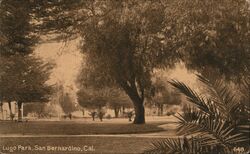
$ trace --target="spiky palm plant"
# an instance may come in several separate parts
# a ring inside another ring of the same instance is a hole
[[[248,151],[249,143],[249,128],[250,124],[249,113],[250,113],[249,108],[245,105],[249,103],[249,99],[241,99],[241,97],[221,81],[211,81],[199,75],[197,75],[203,86],[206,92],[204,95],[199,94],[183,83],[175,80],[171,80],[170,84],[179,90],[183,94],[184,94],[190,103],[191,106],[187,107],[182,114],[177,115],[178,123],[177,134],[187,136],[183,138],[173,139],[167,139],[163,141],[154,142],[150,148],[145,151],[145,153],[216,153],[237,153],[235,149],[238,147],[244,147],[244,152]],[[247,103],[242,101],[248,101]]]

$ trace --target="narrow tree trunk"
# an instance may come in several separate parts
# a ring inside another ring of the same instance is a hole
[[[72,113],[69,113],[69,119],[72,120]]]
[[[119,114],[119,108],[118,107],[114,107],[115,118],[118,118]]]
[[[125,111],[125,106],[122,106],[122,113],[124,117]]]
[[[160,115],[163,116],[163,104],[161,104],[160,107]]]
[[[157,108],[158,106],[158,116],[163,116],[163,104],[158,104]]]
[[[8,105],[10,114],[12,114],[12,110],[11,103],[12,102],[8,101]]]
[[[0,102],[1,111],[2,115],[2,120],[4,120],[4,116],[3,107],[3,102]]]
[[[21,110],[22,106],[22,102],[20,101],[17,102],[18,108],[18,121],[21,122],[22,120],[22,111]]]
[[[160,109],[160,104],[158,104],[157,107],[158,112],[158,116],[162,115],[161,114]]]
[[[8,101],[9,112],[10,114],[10,118],[13,122],[14,117],[13,116],[11,104],[11,101]]]
[[[85,112],[83,108],[81,111],[82,111],[82,116],[84,117]]]

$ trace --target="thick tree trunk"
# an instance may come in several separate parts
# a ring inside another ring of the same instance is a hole
[[[137,124],[144,124],[145,122],[145,110],[142,102],[134,102],[135,111],[135,115],[134,122],[132,123]]]
[[[135,113],[135,117],[133,123],[136,124],[145,124],[145,111],[144,106],[143,102],[144,104],[144,99],[141,98],[135,95],[129,95],[129,96],[131,99],[133,103]]]
[[[22,111],[21,110],[22,106],[22,102],[20,101],[17,102],[18,108],[18,121],[21,122],[22,120]]]
[[[133,123],[136,124],[145,124],[145,116],[144,101],[144,88],[141,86],[139,91],[137,86],[136,88],[136,82],[135,77],[133,82],[132,79],[129,83],[127,82],[123,82],[121,85],[125,91],[132,101],[134,106],[135,113],[135,117]]]

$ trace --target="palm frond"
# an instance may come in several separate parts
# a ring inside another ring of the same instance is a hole
[[[248,139],[249,133],[250,120],[249,116],[250,110],[246,104],[247,99],[240,100],[222,81],[216,81],[212,82],[201,76],[198,76],[199,80],[204,84],[207,89],[206,97],[201,96],[183,83],[175,80],[171,80],[170,84],[176,88],[187,97],[188,101],[195,105],[194,106],[185,108],[184,112],[176,116],[178,122],[177,134],[186,136],[190,137],[170,139],[156,142],[146,151],[150,153],[198,153],[235,153],[234,148],[240,146],[249,147]]]
[[[183,113],[184,114],[179,114],[179,112],[177,116],[175,116],[179,121],[178,120],[177,134],[182,135],[188,135],[193,133],[198,132],[201,130],[196,127],[193,126],[199,124],[199,121],[201,121],[205,115],[199,110],[195,109],[197,108],[188,107]]]
[[[179,154],[211,154],[211,152],[214,153],[225,153],[225,149],[222,148],[222,146],[208,146],[202,143],[207,142],[206,138],[198,136],[199,137],[192,137],[174,138],[170,138],[153,142],[144,152],[144,154],[174,154],[172,153]]]
[[[202,76],[197,74],[197,77],[201,83],[203,83],[204,86],[207,92],[210,96],[211,101],[215,103],[220,112],[224,118],[227,118],[231,120],[235,120],[234,117],[235,114],[237,114],[237,109],[240,105],[240,101],[239,100],[236,96],[223,82],[219,80],[215,81],[211,81],[207,79]]]
[[[235,131],[235,127],[228,125],[227,121],[220,120],[219,118],[215,118],[210,116],[204,116],[201,112],[193,110],[189,115],[187,113],[185,116],[181,115],[178,116],[179,121],[177,131],[179,135],[198,135],[209,140],[209,142],[205,142],[202,144],[207,145],[215,145],[217,144],[225,146],[230,146],[234,144],[249,140],[248,139],[248,138],[242,134]],[[193,120],[192,117],[196,117]]]
[[[208,106],[205,101],[205,100],[189,87],[184,84],[184,83],[174,80],[173,80],[170,82],[169,83],[176,88],[187,97],[188,100],[194,104],[202,111],[208,114],[210,114],[211,113]]]
[[[188,153],[189,149],[190,151],[189,143],[182,138],[168,138],[170,139],[166,139],[153,142],[152,143],[150,147],[144,151],[144,154],[170,154],[175,153],[177,154]]]

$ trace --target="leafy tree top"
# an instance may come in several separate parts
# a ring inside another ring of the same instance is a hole
[[[249,1],[241,0],[234,1],[230,0],[211,1],[207,0],[199,0],[195,1],[175,1],[168,7],[167,12],[168,16],[166,22],[165,34],[167,36],[167,42],[169,46],[174,45],[182,57],[182,59],[186,64],[189,69],[197,70],[207,77],[221,76],[225,78],[235,80],[244,78],[249,75],[250,57],[250,18]]]
[[[33,56],[25,56],[16,54],[8,57],[0,57],[3,59],[2,63],[4,64],[1,70],[0,81],[0,95],[4,101],[10,101],[33,102],[42,101],[40,102],[48,101],[49,96],[52,92],[52,87],[47,84],[48,79],[51,72],[52,65],[48,63],[44,63],[42,60],[38,59]]]
[[[166,79],[166,82],[161,78],[160,77],[156,77],[156,79],[154,83],[153,82],[154,92],[153,98],[152,96],[148,101],[159,105],[164,104],[173,105],[177,105],[181,104],[182,100],[181,96],[175,89],[171,88],[169,84],[168,84]]]
[[[110,85],[115,84],[123,88],[128,95],[132,96],[135,91],[139,97],[143,100],[145,96],[151,94],[149,93],[151,86],[151,75],[154,69],[154,68],[172,66],[176,63],[176,54],[172,51],[166,49],[162,40],[161,30],[163,25],[164,15],[164,9],[161,5],[161,3],[145,2],[142,3],[138,2],[116,2],[112,1],[112,2],[105,4],[105,10],[100,6],[95,5],[93,10],[89,10],[93,17],[87,21],[83,27],[82,36],[83,39],[82,44],[82,50],[86,56],[86,63],[87,69],[84,70],[81,76],[86,77],[85,82],[90,77],[92,85],[100,83],[98,86],[101,84],[106,83]]]
[[[79,90],[77,94],[78,98],[78,103],[83,107],[93,109],[99,109],[103,107],[107,104],[108,100],[107,95],[107,91],[103,90],[89,89],[83,89],[83,88]]]
[[[28,54],[32,52],[34,48],[32,48],[37,41],[37,38],[33,30],[34,30],[32,26],[31,9],[29,1],[10,0],[2,0],[0,4],[0,54],[3,55],[12,55],[16,53],[24,54]]]
[[[62,97],[59,102],[64,112],[64,113],[68,114],[76,110],[76,108],[71,96],[69,95],[71,94],[67,93],[65,94],[64,94],[60,97]]]

